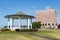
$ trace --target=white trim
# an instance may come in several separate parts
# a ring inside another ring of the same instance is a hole
[[[10,27],[11,31],[13,27],[13,20],[14,19],[10,18]]]
[[[10,19],[8,17],[8,24],[7,29],[9,29],[10,23]]]
[[[19,18],[19,29],[21,29],[21,18]]]
[[[31,30],[32,28],[32,18],[31,20]]]
[[[28,22],[27,24],[28,26],[28,30],[29,28],[29,17],[27,21]]]

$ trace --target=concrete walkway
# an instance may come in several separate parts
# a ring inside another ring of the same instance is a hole
[[[27,32],[23,34],[27,34],[30,35],[30,36],[38,39],[39,40],[58,40],[56,39],[55,39],[47,37],[34,34]]]

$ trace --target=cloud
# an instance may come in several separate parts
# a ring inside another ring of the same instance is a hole
[[[32,4],[31,8],[27,8],[28,12],[32,12],[32,8],[35,8],[37,6],[33,5]]]
[[[37,6],[33,5],[32,4],[32,8],[35,8]]]
[[[3,0],[4,5],[2,5],[6,8],[7,7],[9,2],[11,1],[9,0]]]
[[[29,13],[33,11],[29,8],[27,8],[28,13]]]

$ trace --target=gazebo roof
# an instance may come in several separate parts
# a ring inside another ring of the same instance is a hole
[[[15,14],[10,15],[6,15],[5,18],[15,17],[19,16],[17,17],[24,17],[35,18],[35,17],[30,15],[26,15],[24,12],[20,11]]]

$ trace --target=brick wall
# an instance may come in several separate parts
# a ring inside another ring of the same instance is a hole
[[[44,28],[49,28],[49,26],[52,28],[57,28],[56,25],[57,24],[57,13],[56,10],[50,8],[46,8],[46,10],[38,10],[38,11],[36,11],[36,22],[40,21],[42,23],[42,25]],[[49,25],[49,24],[51,24]]]

